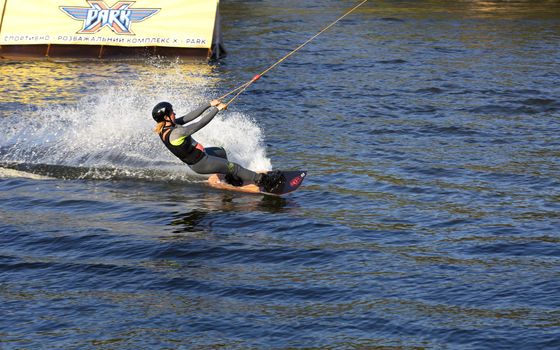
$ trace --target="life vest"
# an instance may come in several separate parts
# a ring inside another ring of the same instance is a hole
[[[196,163],[203,157],[204,153],[204,148],[201,144],[197,142],[190,136],[183,136],[175,140],[171,141],[169,140],[171,132],[174,130],[172,128],[166,127],[163,132],[159,134],[160,138],[168,149],[177,157],[186,164],[191,165]]]

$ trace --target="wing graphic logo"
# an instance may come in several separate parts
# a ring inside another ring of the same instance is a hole
[[[303,178],[305,175],[303,172],[300,176],[296,177],[295,178],[291,180],[290,185],[291,187],[295,187],[299,185],[303,180]]]
[[[131,29],[132,22],[141,22],[157,14],[162,9],[156,8],[131,8],[135,3],[135,1],[117,1],[111,8],[103,0],[87,0],[89,7],[60,6],[59,9],[76,21],[83,21],[83,28],[76,33],[83,34],[93,34],[98,32],[105,27],[109,27],[114,33],[124,35],[134,35]]]

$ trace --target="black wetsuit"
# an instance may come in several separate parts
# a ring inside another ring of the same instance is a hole
[[[254,182],[258,179],[258,174],[243,167],[235,163],[228,161],[226,153],[223,148],[215,147],[205,148],[199,143],[194,140],[191,135],[198,131],[208,124],[215,116],[219,111],[217,107],[211,107],[208,103],[183,116],[175,119],[176,125],[164,127],[160,137],[167,148],[182,161],[189,165],[192,170],[201,174],[208,174],[217,173],[229,175],[236,179],[239,179],[245,182]],[[202,118],[198,121],[193,123],[186,124],[201,116],[205,112],[206,112]]]

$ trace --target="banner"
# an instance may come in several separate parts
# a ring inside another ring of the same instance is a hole
[[[3,14],[0,30],[0,45],[60,44],[65,45],[103,45],[137,47],[148,46],[157,46],[187,48],[211,48],[214,28],[219,0],[161,0],[157,1],[141,0],[132,1],[100,0],[0,0],[0,6],[4,5]]]

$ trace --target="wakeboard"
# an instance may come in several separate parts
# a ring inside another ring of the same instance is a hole
[[[307,174],[307,171],[280,171],[282,178],[277,184],[272,192],[267,192],[264,188],[260,187],[253,183],[244,183],[240,186],[235,186],[227,182],[224,174],[213,174],[207,179],[210,186],[215,188],[239,192],[261,194],[277,196],[281,196],[294,191],[299,188]]]

